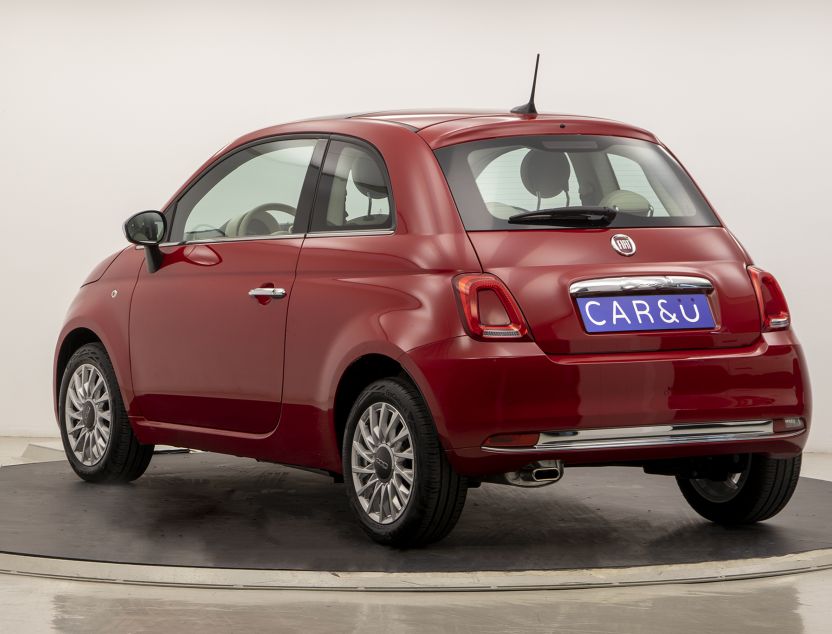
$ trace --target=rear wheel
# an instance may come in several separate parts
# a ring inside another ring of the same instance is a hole
[[[81,346],[71,357],[63,374],[59,396],[59,420],[64,449],[71,466],[78,476],[89,482],[128,482],[142,476],[153,456],[154,445],[141,445],[135,437],[131,428],[111,362],[103,346],[97,342]]]
[[[726,525],[750,524],[771,518],[784,508],[794,493],[799,478],[802,456],[780,459],[755,454],[748,457],[742,472],[729,474],[723,479],[687,478],[678,477],[677,482],[685,498],[692,508],[705,518],[713,522]]]
[[[342,453],[345,483],[351,506],[362,526],[371,538],[380,543],[400,547],[413,547],[437,541],[446,536],[454,527],[464,506],[467,490],[467,481],[453,471],[440,444],[431,416],[418,391],[407,380],[385,379],[373,383],[361,393],[351,410],[345,432]]]

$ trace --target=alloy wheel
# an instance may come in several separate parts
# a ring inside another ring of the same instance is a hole
[[[75,457],[85,466],[94,466],[101,460],[105,453],[111,437],[112,417],[112,407],[109,386],[99,369],[90,364],[82,364],[74,371],[67,386],[65,406],[65,426],[69,445]]]
[[[364,511],[371,519],[380,524],[390,524],[399,518],[405,510],[412,494],[416,475],[416,469],[411,432],[403,416],[394,406],[386,402],[377,402],[369,406],[362,414],[356,426],[352,441],[351,458],[353,484],[358,499]]]

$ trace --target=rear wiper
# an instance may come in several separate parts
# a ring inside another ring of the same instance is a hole
[[[525,212],[508,217],[509,224],[533,224],[562,226],[607,225],[616,217],[617,210],[610,207],[590,206],[570,206]]]

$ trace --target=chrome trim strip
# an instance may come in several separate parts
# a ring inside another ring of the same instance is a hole
[[[304,234],[300,233],[285,234],[277,236],[270,235],[258,236],[230,237],[217,237],[198,240],[163,242],[159,244],[160,247],[168,247],[198,244],[209,244],[230,242],[264,240],[277,240],[293,238],[304,238],[352,236],[391,235],[395,233],[395,229],[383,229],[381,230],[366,230],[321,232]],[[135,245],[136,249],[142,249],[143,245]]]
[[[669,275],[667,276],[652,276],[618,277],[592,279],[576,282],[570,285],[569,291],[572,296],[603,295],[614,294],[632,294],[640,292],[672,291],[676,292],[683,291],[708,293],[714,289],[711,282],[705,278],[693,276]]]
[[[373,230],[369,230],[358,230],[309,232],[306,236],[307,238],[328,237],[353,236],[389,235],[395,234],[395,229],[381,229]]]
[[[709,423],[692,423],[629,427],[604,428],[542,432],[539,437],[538,444],[529,448],[482,447],[484,451],[518,453],[559,450],[628,448],[671,445],[738,441],[756,438],[771,437],[790,437],[801,433],[805,428],[789,433],[774,433],[774,420],[752,420]]]
[[[277,240],[295,238],[304,238],[304,233],[292,233],[290,234],[250,236],[239,236],[217,237],[166,243],[161,244],[160,246],[176,246],[196,244],[206,244],[230,242],[245,241],[268,240]]]

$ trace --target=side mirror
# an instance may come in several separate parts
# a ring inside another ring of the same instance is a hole
[[[148,272],[155,273],[162,264],[163,254],[159,247],[166,233],[167,225],[166,217],[158,211],[151,210],[137,213],[129,218],[124,224],[124,233],[127,240],[131,243],[145,247]]]

